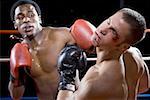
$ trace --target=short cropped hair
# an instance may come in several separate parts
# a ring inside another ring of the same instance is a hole
[[[120,10],[118,11],[123,13],[123,20],[126,22],[130,25],[130,30],[131,34],[130,32],[129,37],[128,36],[126,40],[130,45],[134,45],[141,41],[145,38],[146,34],[144,31],[145,31],[146,27],[146,23],[145,19],[141,14],[136,11],[129,8],[123,8]]]
[[[19,0],[13,4],[10,11],[10,16],[12,21],[14,21],[14,13],[16,8],[21,5],[26,4],[30,4],[34,6],[39,16],[40,14],[41,16],[41,12],[40,8],[37,3],[31,0]]]

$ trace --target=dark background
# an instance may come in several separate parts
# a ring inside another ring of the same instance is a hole
[[[136,10],[142,14],[146,19],[147,23],[147,27],[150,28],[150,0],[35,0],[39,5],[41,9],[42,13],[42,16],[43,26],[50,26],[59,27],[63,26],[70,27],[75,20],[79,18],[83,18],[90,21],[90,22],[96,26],[98,26],[103,20],[111,15],[122,7],[129,7]],[[12,5],[16,0],[0,0],[0,30],[5,30],[14,29],[13,24],[10,19],[10,9]],[[9,96],[8,87],[7,89],[9,78],[9,63],[7,62],[0,62],[0,97],[1,97]],[[0,33],[0,58],[9,58],[11,48],[15,43],[16,42],[9,39],[10,34],[4,34]],[[142,42],[135,46],[141,50],[143,56],[150,56],[150,49],[149,45],[150,41],[150,33],[148,33],[146,37]],[[33,92],[33,89],[31,83],[27,84],[29,88],[28,87],[25,93],[25,96],[35,96],[35,92]],[[146,61],[146,62],[150,68],[150,61]],[[89,66],[95,63],[93,62],[88,62]],[[89,55],[89,57],[95,57],[95,55]],[[30,79],[29,77],[29,81],[33,81]],[[145,93],[150,93],[150,91],[149,91]]]

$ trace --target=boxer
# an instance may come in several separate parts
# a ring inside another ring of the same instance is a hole
[[[76,71],[75,67],[77,61],[74,66],[71,64],[74,64],[74,60],[66,63],[66,59],[69,57],[64,56],[66,53],[60,55],[58,64],[58,68],[60,73],[61,79],[59,85],[59,92],[56,100],[134,100],[137,98],[137,94],[147,91],[149,87],[150,78],[148,69],[145,62],[143,60],[140,51],[136,48],[131,46],[139,42],[144,39],[145,35],[144,31],[146,28],[146,23],[144,18],[141,14],[134,10],[127,8],[123,8],[118,11],[100,24],[92,36],[92,42],[96,49],[97,55],[97,59],[96,64],[91,67],[90,68],[80,82],[79,86],[76,86],[75,81],[76,83]],[[77,57],[73,56],[72,59],[76,59],[78,61]]]
[[[42,23],[41,18],[41,12],[39,7],[36,2],[35,2],[31,0],[20,0],[15,3],[14,4],[11,9],[11,18],[14,23],[14,28],[18,30],[18,32],[22,35],[23,41],[20,43],[16,43],[12,49],[11,51],[10,60],[10,73],[11,75],[9,85],[8,87],[10,92],[11,97],[15,100],[20,99],[23,95],[26,87],[25,85],[26,81],[26,77],[29,76],[32,78],[35,84],[36,93],[38,97],[38,99],[43,100],[53,100],[56,98],[58,85],[60,79],[57,66],[58,57],[61,51],[61,50],[66,49],[69,51],[75,52],[79,53],[79,55],[75,55],[80,58],[78,65],[79,66],[81,66],[76,69],[82,69],[82,67],[86,67],[86,57],[84,52],[83,54],[83,50],[85,50],[89,49],[92,45],[91,38],[90,38],[96,28],[89,22],[85,20],[81,19],[76,20],[73,25],[69,28],[63,27],[44,27],[40,24]],[[79,74],[80,73],[84,73],[85,72],[80,70]],[[80,75],[81,78],[84,75]]]

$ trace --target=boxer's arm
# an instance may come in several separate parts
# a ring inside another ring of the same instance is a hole
[[[139,80],[139,84],[138,93],[142,93],[146,91],[147,91],[150,86],[150,79],[148,67],[144,60],[143,61],[142,54],[139,49],[135,47],[131,47],[129,50],[129,52],[130,52],[135,56],[132,56],[134,60],[135,58],[139,63],[139,67],[142,68],[143,68],[143,73],[140,78]]]
[[[150,77],[148,67],[144,60],[143,61],[142,54],[138,48],[133,47],[131,48],[135,49],[135,52],[133,53],[137,54],[138,58],[139,58],[139,62],[141,62],[140,66],[141,64],[141,68],[144,68],[144,72],[141,77],[139,82],[139,86],[138,93],[142,93],[147,91],[150,87]]]
[[[91,98],[91,94],[90,90],[91,92],[91,87],[93,87],[93,83],[89,81],[85,82],[86,81],[82,82],[81,82],[78,89],[77,90],[73,92],[74,91],[64,90],[59,90],[57,97],[57,100],[87,100],[87,97],[88,99]]]
[[[74,91],[64,90],[59,90],[57,97],[57,100],[81,100],[79,99],[83,100],[86,100],[86,97],[90,97],[90,94],[87,93],[90,86],[85,87],[85,83],[84,86],[80,84],[80,86],[77,90],[73,92]]]
[[[144,68],[145,67],[144,73],[141,78],[140,80],[138,93],[143,93],[147,91],[150,87],[150,75],[148,67],[145,63],[144,66],[145,64]]]
[[[71,99],[73,95],[72,95],[76,88],[75,81],[76,83],[77,70],[79,70],[79,75],[80,73],[80,71],[83,72],[82,70],[84,70],[87,64],[86,59],[85,61],[86,57],[87,56],[85,56],[80,48],[74,45],[68,45],[70,46],[66,46],[61,52],[58,60],[58,70],[60,74],[60,78],[59,87],[58,86],[59,92],[57,98],[57,100],[71,100]]]
[[[56,34],[55,38],[59,40],[63,45],[70,44],[76,44],[81,48],[85,50],[90,53],[94,51],[95,54],[95,49],[92,43],[91,38],[96,29],[96,27],[89,22],[83,19],[79,19],[77,20],[76,20],[70,28],[63,28],[63,27],[56,30],[58,31],[54,31],[50,33],[52,33],[55,32]]]
[[[28,48],[26,44],[16,43],[14,47],[12,48],[10,58],[10,81],[8,87],[8,88],[10,92],[11,97],[16,100],[21,98],[23,95],[25,89],[24,84],[26,79],[26,75],[25,71],[29,71],[31,67],[31,56],[28,50]]]
[[[75,100],[74,95],[72,91],[64,90],[59,90],[57,97],[57,100]]]
[[[91,38],[96,29],[97,28],[88,21],[83,19],[79,19],[77,20],[76,20],[72,26],[71,25],[70,31],[78,46],[82,48],[83,49],[88,50],[86,49],[91,49],[92,46],[93,48],[93,44]]]
[[[9,80],[8,89],[10,93],[11,98],[14,100],[21,100],[22,95],[23,96],[25,89],[24,85],[17,87],[13,86],[15,85],[10,81]]]

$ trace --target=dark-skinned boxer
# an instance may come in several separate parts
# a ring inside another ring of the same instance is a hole
[[[42,27],[41,14],[39,7],[34,1],[30,0],[18,0],[12,7],[11,12],[11,16],[13,23],[14,21],[14,26],[22,36],[23,40],[21,43],[16,43],[12,49],[11,51],[10,60],[10,72],[11,76],[8,88],[9,88],[10,93],[11,97],[15,100],[19,99],[23,96],[26,86],[25,88],[26,76],[28,75],[32,78],[35,84],[36,93],[39,100],[53,100],[56,98],[58,85],[59,81],[59,75],[58,71],[57,64],[58,57],[62,49],[67,48],[71,49],[72,48],[76,48],[75,52],[76,51],[80,53],[79,57],[81,62],[78,64],[82,66],[80,67],[85,67],[86,63],[85,61],[86,57],[83,51],[89,49],[92,45],[90,38],[96,28],[90,23],[89,22],[82,19],[79,19],[75,21],[73,25],[69,28],[63,27]]]

